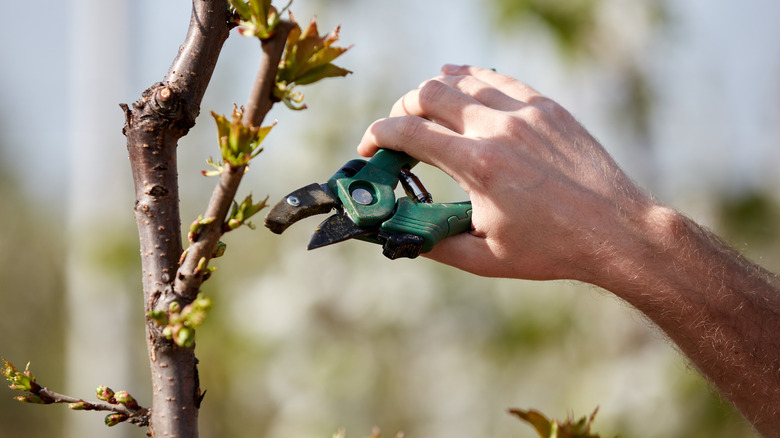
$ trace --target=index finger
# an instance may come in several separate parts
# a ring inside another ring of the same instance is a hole
[[[536,98],[545,97],[532,87],[518,80],[491,70],[473,66],[466,65],[460,66],[448,64],[442,67],[442,73],[449,76],[456,75],[470,75],[492,86],[513,98],[527,103]]]
[[[462,182],[455,173],[456,169],[463,168],[470,149],[465,144],[465,138],[459,134],[441,125],[417,116],[407,115],[408,116],[393,117],[377,120],[367,129],[357,148],[360,154],[367,157],[372,156],[380,149],[384,148],[404,152],[418,160],[437,167],[449,175],[458,183]]]

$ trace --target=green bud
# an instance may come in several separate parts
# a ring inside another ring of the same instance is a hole
[[[107,426],[112,427],[120,423],[125,421],[129,418],[126,414],[118,413],[114,413],[106,416],[104,421]]]
[[[192,303],[185,307],[183,314],[185,325],[192,328],[197,328],[201,326],[205,320],[212,305],[211,299],[200,293]]]
[[[204,219],[201,214],[190,226],[188,237],[188,241],[192,242],[196,241],[201,231],[204,226],[214,222],[215,218]]]
[[[51,401],[48,402],[36,394],[29,393],[23,396],[19,396],[13,397],[18,401],[25,403],[38,404],[50,404]]]
[[[178,302],[174,301],[169,304],[169,313],[174,314],[180,313],[181,311],[181,304]]]
[[[201,257],[199,261],[195,270],[196,275],[197,274],[202,273],[207,271],[208,265],[208,261],[206,257]]]
[[[147,316],[157,324],[162,326],[167,325],[168,321],[168,316],[167,312],[160,310],[152,310],[147,313]]]
[[[83,400],[75,403],[71,403],[68,405],[69,409],[74,410],[89,410],[92,406],[91,404]]]
[[[115,400],[119,403],[124,405],[131,409],[138,409],[138,404],[134,398],[126,391],[117,391],[114,396]]]
[[[188,253],[189,247],[182,252],[178,264],[181,265],[183,264],[185,260]]]
[[[216,247],[215,247],[211,257],[214,258],[222,257],[224,254],[226,250],[227,245],[223,242],[222,241],[218,241]]]
[[[96,395],[98,399],[104,401],[108,402],[112,404],[116,404],[116,400],[114,398],[115,393],[112,389],[106,386],[102,385],[96,388]]]
[[[194,344],[195,333],[194,329],[187,327],[181,327],[178,332],[175,340],[176,344],[182,347],[192,347]]]

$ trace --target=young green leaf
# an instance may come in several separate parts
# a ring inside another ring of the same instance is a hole
[[[254,203],[250,193],[240,204],[234,201],[230,213],[226,222],[226,226],[228,230],[232,230],[244,225],[248,226],[249,228],[254,229],[254,225],[247,220],[267,206],[268,197],[258,203]]]
[[[230,0],[232,11],[238,18],[239,31],[243,36],[250,37],[256,37],[262,40],[270,38],[274,33],[275,28],[279,24],[281,15],[290,7],[291,1],[279,12],[272,4],[271,0]]]
[[[532,409],[528,410],[513,409],[509,410],[510,414],[514,415],[530,424],[537,432],[541,438],[600,438],[598,434],[590,434],[590,428],[598,411],[598,407],[589,417],[584,417],[576,421],[570,417],[562,423],[557,420],[548,418],[540,412]]]
[[[40,388],[36,383],[34,377],[29,370],[29,362],[26,367],[26,368],[23,372],[18,370],[13,364],[3,358],[3,367],[0,372],[10,383],[9,387],[14,390],[25,391],[32,391],[36,388]]]
[[[307,108],[302,103],[303,95],[292,90],[297,85],[308,85],[325,78],[346,76],[352,72],[331,63],[351,47],[338,47],[334,45],[339,36],[339,26],[330,33],[320,37],[315,18],[312,18],[307,28],[303,31],[290,13],[290,18],[294,26],[288,36],[284,54],[278,68],[274,96],[280,100],[292,109],[299,110]]]
[[[209,163],[221,173],[225,162],[234,167],[245,166],[256,156],[262,151],[261,143],[265,138],[276,123],[272,125],[263,127],[246,126],[242,121],[244,107],[238,108],[235,104],[231,119],[213,112],[212,113],[217,125],[220,150],[223,161],[223,163]]]

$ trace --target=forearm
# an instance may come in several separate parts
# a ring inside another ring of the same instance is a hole
[[[766,436],[777,436],[780,429],[780,283],[777,276],[752,263],[720,241],[715,235],[674,211],[660,206],[647,211],[639,223],[628,227],[633,233],[633,241],[621,251],[619,245],[607,256],[599,278],[594,277],[591,281],[611,291],[634,306],[655,322],[705,376]]]

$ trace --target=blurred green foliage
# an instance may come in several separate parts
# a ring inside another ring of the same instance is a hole
[[[64,221],[58,222],[45,207],[28,199],[10,169],[0,160],[0,265],[0,355],[13,362],[23,365],[29,361],[48,384],[57,385],[63,383],[63,371],[60,358],[63,354],[63,331],[65,316],[62,310],[64,304],[63,261],[63,243]],[[58,436],[64,412],[50,406],[31,409],[14,400],[15,393],[2,385],[0,396],[0,428],[5,436],[20,436],[14,430],[22,430],[29,436]],[[3,149],[0,138],[0,154]]]
[[[568,55],[577,55],[590,49],[589,43],[592,39],[592,35],[596,26],[596,19],[595,15],[602,0],[582,0],[560,1],[538,0],[492,0],[498,23],[506,28],[515,28],[523,21],[529,20],[537,22],[541,28],[551,33],[559,44],[560,48]]]

